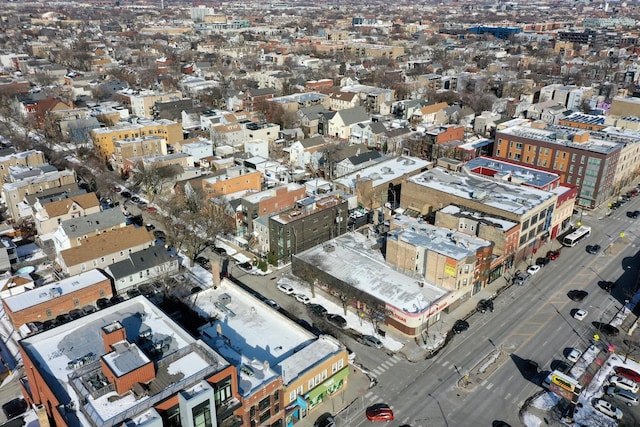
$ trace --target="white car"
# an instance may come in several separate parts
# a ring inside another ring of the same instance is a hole
[[[569,353],[567,356],[567,360],[568,360],[573,363],[575,363],[579,360],[582,355],[582,353],[580,350],[573,348]]]
[[[588,311],[587,311],[583,309],[579,309],[574,313],[573,317],[578,320],[582,320],[588,315]]]
[[[288,295],[292,295],[294,293],[294,289],[290,286],[285,284],[278,284],[277,287],[277,289],[284,293]]]
[[[607,401],[603,399],[598,399],[593,403],[594,408],[604,414],[617,420],[621,419],[623,415],[621,410],[613,405]]]
[[[528,274],[533,275],[537,273],[541,268],[541,266],[537,265],[532,265],[528,267],[526,271]]]
[[[633,393],[638,393],[639,387],[637,383],[629,379],[622,377],[618,375],[612,375],[609,379],[609,383],[621,389],[629,391]]]
[[[295,299],[300,302],[304,304],[309,304],[310,302],[310,298],[303,294],[295,294]]]

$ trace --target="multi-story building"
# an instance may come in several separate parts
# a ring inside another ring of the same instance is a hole
[[[99,270],[94,269],[71,277],[3,298],[2,302],[5,312],[16,329],[20,328],[30,322],[43,322],[54,319],[60,315],[65,314],[74,309],[81,309],[87,305],[92,305],[100,298],[108,298],[113,295],[111,278]]]
[[[584,207],[593,208],[605,202],[615,190],[618,183],[626,182],[626,177],[635,177],[638,168],[631,161],[636,155],[622,156],[623,151],[635,150],[640,140],[613,133],[592,132],[565,127],[547,125],[539,122],[529,125],[514,126],[496,132],[493,157],[558,173],[563,184],[575,186],[579,189],[577,204]],[[622,158],[626,159],[624,168],[621,162]]]
[[[80,246],[85,239],[94,236],[126,226],[126,218],[122,213],[120,209],[107,209],[107,210],[91,213],[81,216],[79,215],[61,222],[53,234],[53,239],[56,250],[60,251],[74,247]]]
[[[57,200],[39,200],[34,203],[34,218],[39,237],[54,232],[61,222],[66,220],[99,212],[101,211],[100,203],[95,193],[88,193],[73,195]]]
[[[219,175],[204,178],[201,183],[203,194],[206,199],[227,195],[238,192],[256,192],[262,190],[262,184],[263,178],[260,172],[241,166],[235,166],[227,169]]]
[[[400,206],[401,190],[404,181],[409,177],[420,173],[433,165],[432,163],[415,157],[401,156],[376,163],[376,164],[344,176],[334,181],[335,187],[348,193],[357,195],[358,204],[369,210],[379,208],[388,203],[392,206]]]
[[[238,211],[236,232],[240,236],[253,234],[253,220],[261,216],[271,214],[292,208],[296,202],[306,197],[306,190],[304,186],[296,183],[289,183],[289,184],[249,195],[240,199],[240,211]]]
[[[491,261],[494,244],[490,241],[455,230],[439,227],[405,216],[392,219],[387,240],[386,261],[402,271],[419,275],[429,282],[441,288],[457,293],[456,299],[463,299],[480,291],[488,282]]]
[[[132,419],[143,420],[148,427],[212,425],[236,427],[242,424],[237,368],[201,341],[195,339],[142,295],[22,340],[18,343],[26,373],[20,382],[25,400],[35,406],[38,417],[60,427],[70,426],[102,427],[122,425]]]
[[[7,206],[8,212],[14,220],[31,216],[33,215],[33,209],[31,205],[26,202],[26,196],[44,192],[50,189],[59,189],[60,193],[76,188],[76,176],[74,170],[65,170],[59,171],[52,167],[44,167],[40,168],[36,168],[8,177],[11,182],[5,182],[2,188],[3,199]]]
[[[318,412],[313,409],[330,396],[338,396],[348,385],[349,367],[347,351],[335,338],[322,335],[318,337],[260,301],[225,278],[220,284],[192,296],[189,302],[213,319],[210,326],[202,329],[202,339],[217,352],[225,356],[238,372],[239,392],[243,402],[243,426],[268,426],[281,427],[294,425],[303,420],[315,419]]]
[[[529,255],[550,237],[550,225],[558,196],[556,193],[513,184],[501,179],[472,174],[458,173],[437,167],[406,179],[402,185],[401,206],[410,215],[434,215],[439,210],[449,205],[454,205],[484,213],[496,218],[502,218],[520,225],[517,252],[508,255],[507,266],[513,265],[513,260],[518,261]]]
[[[288,261],[291,256],[327,241],[342,234],[347,231],[348,211],[347,199],[334,196],[330,196],[322,198],[309,197],[296,202],[296,207],[271,217],[269,223],[270,252],[279,260]]]
[[[167,155],[167,141],[163,136],[157,135],[150,135],[143,137],[139,137],[127,140],[118,140],[114,142],[114,146],[115,150],[112,156],[115,164],[115,169],[119,171],[124,171],[124,165],[126,160],[133,157],[144,156],[148,156]]]
[[[263,111],[266,106],[266,101],[274,97],[277,91],[270,87],[272,86],[265,84],[262,89],[250,89],[244,92],[242,101],[243,109],[248,112]]]
[[[164,138],[167,144],[173,144],[183,139],[182,127],[180,123],[168,120],[138,120],[136,123],[120,122],[113,126],[95,129],[90,132],[94,147],[101,158],[108,162],[115,151],[116,141],[125,141],[138,138],[143,138],[147,136],[158,136]]]
[[[30,150],[17,153],[14,148],[11,148],[0,151],[0,172],[3,182],[11,173],[11,168],[14,166],[19,165],[27,167],[33,167],[47,164],[45,157],[43,152],[36,150]]]
[[[144,91],[139,93],[129,95],[131,112],[134,117],[150,119],[154,118],[154,107],[156,102],[180,100],[183,94],[179,91],[166,92],[162,93],[157,93],[148,91]]]

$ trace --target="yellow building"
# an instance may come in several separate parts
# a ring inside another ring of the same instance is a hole
[[[183,139],[182,128],[180,123],[164,119],[151,121],[151,120],[140,121],[136,123],[122,122],[110,127],[93,129],[90,133],[96,151],[106,162],[115,152],[115,147],[116,141],[125,141],[148,136],[159,136],[165,139],[167,144],[173,144]]]

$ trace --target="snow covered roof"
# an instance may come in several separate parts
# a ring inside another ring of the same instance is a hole
[[[319,245],[294,256],[318,267],[328,274],[337,278],[399,310],[410,311],[415,307],[427,307],[448,295],[449,291],[428,283],[419,284],[420,280],[396,270],[387,264],[379,251],[371,249],[372,242],[360,233],[350,232],[330,241],[331,251],[326,251],[324,245]]]
[[[374,187],[382,185],[397,179],[406,174],[409,174],[427,167],[432,163],[418,158],[401,156],[380,162],[376,164],[335,180],[336,183],[346,188],[355,188],[356,182],[360,179],[372,179]]]

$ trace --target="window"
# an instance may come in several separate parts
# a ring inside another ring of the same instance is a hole
[[[75,297],[73,301],[74,307],[78,307],[80,304],[78,299],[76,298]]]
[[[46,312],[46,316],[48,317],[52,317],[52,313],[51,309],[47,309]]]
[[[232,391],[231,376],[229,376],[224,379],[215,385],[214,390],[215,388],[215,393],[214,393],[216,405],[219,405],[226,401],[232,397]]]
[[[278,402],[279,400],[279,390],[275,390],[273,396],[274,402]]]
[[[260,424],[263,425],[266,423],[266,422],[271,416],[270,410],[268,410],[266,411],[260,415]]]
[[[211,417],[210,404],[209,400],[208,400],[197,405],[192,409],[193,423],[193,427],[213,427]]]
[[[259,402],[259,403],[258,407],[260,412],[264,411],[264,410],[269,408],[271,403],[270,400],[270,396],[268,396]]]

